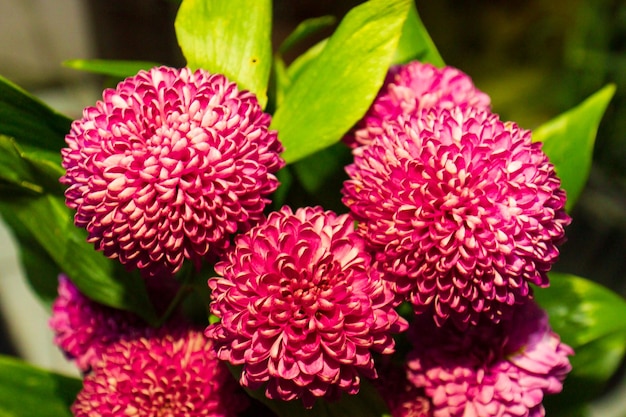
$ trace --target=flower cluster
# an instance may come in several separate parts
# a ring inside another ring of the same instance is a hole
[[[62,151],[65,174],[60,181],[68,186],[65,194],[67,205],[76,210],[75,224],[88,230],[90,241],[107,256],[152,275],[177,272],[186,258],[199,265],[206,256],[219,254],[227,247],[232,234],[247,229],[262,219],[267,197],[279,186],[274,174],[284,163],[279,156],[282,149],[275,132],[268,130],[270,116],[264,113],[253,94],[239,91],[236,85],[221,75],[211,74],[205,71],[159,67],[126,79],[114,89],[105,89],[102,100],[84,110],[83,118],[74,122],[66,139],[68,147]]]
[[[412,324],[411,338],[415,346],[407,361],[408,378],[416,388],[423,388],[427,396],[432,399],[433,417],[492,416],[525,416],[535,417],[545,415],[542,403],[543,395],[561,392],[563,379],[572,368],[567,357],[573,353],[570,347],[560,342],[559,337],[550,330],[545,313],[530,301],[516,307],[512,318],[495,327],[491,322],[482,323],[463,332],[452,326],[437,327],[429,316],[422,316]]]
[[[138,268],[147,280],[172,281],[187,259],[198,268],[208,260],[216,273],[208,281],[211,322],[202,333],[187,320],[172,320],[154,330],[133,315],[92,303],[63,276],[50,324],[56,333],[55,341],[88,374],[72,410],[75,416],[167,415],[196,416],[235,416],[249,401],[225,365],[234,365],[240,385],[251,390],[262,389],[269,400],[296,401],[311,409],[317,402],[357,394],[364,378],[374,380],[393,417],[494,416],[541,416],[543,395],[558,392],[570,367],[568,356],[573,353],[548,326],[546,315],[532,300],[532,285],[548,286],[547,273],[556,260],[569,218],[565,212],[565,193],[540,144],[532,142],[530,132],[491,113],[489,97],[475,88],[468,76],[453,67],[439,68],[417,62],[392,68],[369,112],[345,138],[355,156],[342,189],[346,215],[316,207],[284,208],[265,214],[270,194],[277,189],[282,147],[255,97],[219,75],[160,67],[141,72],[109,90],[72,125],[63,154],[67,205],[76,210],[75,224],[86,229],[97,250],[129,267]],[[398,367],[395,340],[410,327],[411,354]],[[396,310],[406,300],[413,306],[403,318]]]

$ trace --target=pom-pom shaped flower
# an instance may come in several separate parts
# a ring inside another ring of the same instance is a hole
[[[121,338],[145,328],[146,324],[137,316],[129,312],[119,310],[96,303],[81,294],[75,285],[64,275],[59,275],[58,296],[52,307],[52,315],[49,321],[49,325],[54,333],[54,343],[65,353],[67,357],[75,361],[76,366],[83,372],[88,372],[100,358],[103,350],[110,344],[116,342]]]
[[[451,109],[457,107],[470,107],[482,110],[490,110],[490,97],[476,88],[469,76],[458,69],[447,66],[439,69],[431,64],[414,61],[407,64],[394,66],[390,68],[385,81],[382,87],[367,113],[352,131],[345,138],[346,143],[352,147],[367,144],[382,131],[382,126],[384,122],[397,119],[400,115],[419,115],[422,110],[438,108],[445,109]]]
[[[311,407],[318,397],[334,398],[342,392],[354,394],[359,390],[359,374],[373,379],[376,375],[371,352],[392,353],[395,346],[391,334],[405,329],[407,324],[392,308],[393,296],[377,273],[370,270],[371,258],[365,251],[365,242],[354,230],[353,219],[348,215],[338,215],[320,208],[302,208],[293,213],[290,208],[285,207],[278,212],[271,213],[266,222],[237,237],[234,248],[214,269],[221,277],[210,278],[209,285],[212,290],[211,312],[222,320],[208,327],[206,333],[216,344],[219,358],[235,365],[242,365],[241,384],[254,390],[266,383],[266,394],[269,398],[287,400],[301,398],[306,407]]]
[[[435,319],[440,324],[451,318],[461,327],[476,323],[482,314],[497,323],[513,305],[530,297],[529,282],[541,286],[548,286],[547,272],[558,257],[557,245],[564,240],[564,228],[570,220],[564,210],[565,194],[551,164],[538,143],[531,143],[531,133],[512,123],[502,123],[497,115],[472,109],[458,109],[438,110],[386,124],[385,130],[371,144],[354,149],[354,163],[345,168],[350,178],[344,183],[343,200],[359,222],[359,230],[375,253],[377,265],[389,275],[397,294],[408,297],[418,313],[434,308]]]
[[[84,110],[83,118],[74,122],[65,140],[69,147],[62,150],[63,166],[67,171],[60,181],[69,186],[65,193],[67,206],[76,210],[75,224],[88,230],[88,240],[106,255],[130,267],[137,267],[149,275],[164,272],[175,273],[185,258],[198,264],[208,254],[219,254],[227,245],[231,234],[249,228],[262,219],[268,195],[277,188],[278,183],[273,173],[284,164],[278,155],[282,150],[275,131],[268,131],[270,116],[264,113],[252,93],[240,91],[222,75],[211,75],[207,71],[158,67],[126,79],[114,89],[105,89],[102,100]]]
[[[490,322],[485,322],[461,332],[454,326],[437,327],[429,316],[423,316],[413,324],[412,333],[415,350],[410,354],[407,362],[408,378],[416,387],[424,389],[427,396],[431,398],[434,417],[460,417],[473,416],[488,417],[503,416],[536,417],[545,415],[542,403],[544,395],[557,393],[562,390],[562,383],[571,368],[568,356],[573,354],[573,350],[561,342],[558,336],[549,328],[547,316],[534,302],[530,301],[517,307],[511,319],[496,325]]]
[[[205,338],[201,331],[180,329],[170,329],[166,327],[158,330],[149,330],[139,337],[123,339],[109,346],[92,372],[83,380],[83,387],[71,408],[75,417],[99,416],[104,417],[148,416],[187,416],[234,417],[248,405],[248,401],[225,365],[217,359],[211,342]]]

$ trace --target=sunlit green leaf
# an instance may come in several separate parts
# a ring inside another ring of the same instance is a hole
[[[309,64],[313,63],[326,46],[328,39],[324,39],[314,45],[302,54],[297,57],[289,66],[287,69],[287,74],[290,84],[296,81],[302,73],[304,73]]]
[[[588,401],[598,395],[620,364],[626,350],[626,301],[620,296],[596,283],[573,275],[553,273],[550,276],[551,284],[549,288],[535,290],[536,298],[539,303],[549,314],[551,326],[561,337],[562,341],[571,346],[577,352],[570,358],[573,369],[566,381],[564,392],[550,401],[565,405],[578,404]]]
[[[0,356],[0,417],[71,417],[70,407],[82,386],[82,382],[78,379],[43,370],[29,365],[17,359],[5,356]]]
[[[202,68],[211,72],[224,74],[232,81],[236,82],[240,88],[248,90],[256,94],[263,107],[267,101],[267,87],[272,61],[271,38],[271,0],[184,0],[179,9],[175,24],[177,38],[189,67],[194,68]]]
[[[284,157],[287,162],[293,162],[337,142],[358,120],[366,111],[381,86],[395,50],[410,6],[411,0],[371,0],[352,9],[344,18],[319,55],[307,65],[286,93],[284,99],[273,117],[272,128],[278,130],[280,139],[285,147]]]
[[[64,66],[74,69],[98,74],[122,78],[129,77],[135,75],[141,70],[148,70],[154,67],[160,66],[160,64],[154,62],[144,61],[107,60],[95,59],[75,59],[62,62]]]
[[[70,128],[71,120],[51,109],[40,101],[6,79],[0,76],[0,133],[13,138],[21,145],[27,145],[57,152],[65,146],[64,138]]]
[[[543,149],[554,165],[557,173],[562,181],[562,187],[566,190],[568,198],[566,208],[571,209],[577,200],[585,185],[590,171],[594,144],[597,130],[603,115],[615,91],[615,85],[608,85],[591,96],[579,105],[544,124],[535,130],[533,134],[533,140],[543,142]]]
[[[279,54],[284,54],[290,50],[293,46],[319,31],[332,25],[336,22],[336,18],[333,16],[322,16],[319,17],[308,19],[300,23],[296,28],[282,43],[278,50]]]
[[[400,39],[394,60],[395,63],[405,63],[409,61],[416,60],[427,63],[430,63],[438,67],[443,67],[445,64],[429,34],[422,22],[414,2],[413,2],[407,18],[402,30],[402,35]]]

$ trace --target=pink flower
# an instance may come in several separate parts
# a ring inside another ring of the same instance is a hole
[[[75,417],[101,416],[106,417],[148,416],[187,416],[234,417],[248,406],[248,400],[238,389],[236,382],[225,365],[216,359],[212,343],[203,336],[202,331],[162,328],[157,330],[151,329],[139,337],[123,339],[107,348],[102,359],[94,368],[93,372],[84,379],[83,386],[71,408]]]
[[[384,130],[382,126],[386,121],[397,119],[400,115],[419,115],[422,110],[438,108],[445,109],[452,109],[460,106],[486,110],[490,110],[490,100],[489,96],[477,89],[468,75],[453,67],[438,68],[430,64],[415,61],[404,65],[400,65],[391,67],[384,83],[375,100],[366,114],[353,131],[345,137],[345,142],[352,147],[367,144]]]
[[[502,123],[496,114],[468,108],[450,110],[437,110],[387,123],[383,132],[368,145],[354,149],[354,163],[345,168],[350,178],[344,183],[343,200],[359,222],[359,230],[375,253],[377,265],[389,276],[396,294],[409,298],[417,312],[431,311],[439,325],[451,318],[460,327],[477,323],[481,315],[495,322],[506,316],[514,304],[522,302],[531,295],[530,283],[544,287],[548,285],[547,273],[558,256],[557,245],[564,240],[564,228],[571,220],[564,211],[565,193],[560,187],[560,182],[539,143],[531,143],[531,133],[510,122]]]
[[[517,307],[511,319],[496,325],[487,321],[461,332],[454,326],[437,327],[427,315],[417,320],[412,329],[415,349],[409,357],[407,364],[409,380],[418,388],[423,388],[432,401],[434,417],[544,416],[543,395],[557,393],[562,390],[562,383],[571,367],[567,356],[574,353],[570,347],[560,342],[559,338],[549,327],[546,315],[532,300]]]
[[[161,67],[140,73],[103,92],[103,100],[84,110],[83,118],[74,122],[66,140],[69,147],[62,150],[63,166],[67,171],[60,181],[69,186],[65,193],[67,206],[76,210],[75,224],[88,230],[88,240],[106,255],[130,267],[138,267],[147,275],[178,271],[185,258],[199,264],[205,256],[221,253],[228,245],[230,235],[249,228],[262,219],[268,195],[279,185],[274,174],[284,163],[279,156],[282,148],[274,131],[269,131],[270,115],[263,113],[253,93],[240,91],[222,75],[213,75],[204,71]]]
[[[54,342],[77,366],[83,372],[88,372],[100,359],[103,350],[110,344],[116,342],[121,338],[145,328],[148,325],[137,316],[129,312],[114,309],[94,302],[82,295],[73,283],[64,275],[59,275],[58,297],[54,302],[52,308],[52,316],[49,321],[49,325],[54,333]]]
[[[394,342],[390,334],[404,330],[407,324],[392,308],[393,296],[375,271],[370,270],[370,257],[364,250],[365,242],[355,233],[352,218],[347,215],[338,215],[320,208],[302,208],[293,213],[290,208],[285,207],[278,212],[271,213],[266,222],[237,237],[234,249],[214,268],[221,277],[210,278],[209,285],[212,291],[211,312],[222,321],[208,327],[206,333],[216,344],[219,358],[235,365],[242,365],[241,384],[254,390],[266,383],[266,395],[273,399],[291,400],[301,398],[306,407],[312,407],[317,397],[334,398],[343,391],[352,394],[358,392],[360,375],[370,378],[376,377],[371,351],[387,354],[394,352]]]

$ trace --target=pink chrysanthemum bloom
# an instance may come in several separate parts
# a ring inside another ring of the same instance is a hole
[[[469,76],[458,69],[451,67],[437,68],[431,64],[414,61],[404,65],[392,66],[380,91],[366,114],[357,125],[345,138],[345,142],[351,147],[367,144],[376,136],[382,132],[382,125],[387,121],[396,119],[402,115],[419,115],[424,110],[436,108],[449,109],[461,106],[470,107],[482,110],[490,110],[490,97],[476,88]]]
[[[429,316],[423,316],[414,323],[412,333],[415,350],[410,354],[407,362],[408,378],[417,388],[424,388],[426,395],[432,399],[434,417],[539,417],[545,414],[542,404],[544,395],[557,393],[562,390],[562,383],[571,368],[568,356],[573,354],[573,350],[561,342],[558,336],[549,327],[547,316],[533,301],[517,306],[512,318],[497,325],[487,321],[461,332],[454,326],[437,327]]]
[[[147,275],[178,271],[185,258],[199,264],[206,255],[218,254],[227,247],[230,235],[249,228],[262,219],[268,195],[279,185],[273,173],[285,164],[278,155],[283,150],[275,132],[268,130],[270,116],[263,112],[253,93],[238,90],[236,85],[221,75],[212,75],[203,70],[176,69],[160,67],[140,73],[103,92],[103,100],[84,110],[83,118],[74,122],[66,140],[69,147],[62,150],[63,166],[67,171],[60,181],[69,186],[65,193],[67,206],[76,210],[75,224],[88,230],[88,240],[106,255],[130,267],[138,267]]]
[[[123,339],[109,346],[92,372],[84,379],[83,386],[71,408],[75,417],[99,416],[104,417],[151,416],[186,416],[234,417],[248,406],[248,401],[225,365],[216,358],[212,343],[203,336],[202,331],[162,328],[148,331],[140,337]]]
[[[59,276],[58,296],[52,306],[52,315],[49,321],[49,325],[54,333],[54,342],[65,354],[69,358],[75,361],[76,366],[83,372],[88,372],[100,358],[103,350],[109,345],[128,335],[141,330],[147,326],[139,317],[132,313],[111,308],[92,301],[80,293],[76,286],[64,275]]]
[[[511,306],[531,296],[530,282],[543,287],[548,285],[547,273],[558,256],[557,245],[564,240],[564,227],[571,221],[565,212],[565,193],[560,187],[560,182],[539,143],[531,143],[531,133],[510,122],[504,123],[494,114],[467,108],[451,110],[438,110],[386,124],[384,132],[369,145],[354,149],[354,163],[345,168],[350,178],[344,183],[343,200],[359,222],[359,230],[375,253],[377,265],[391,278],[396,293],[409,299],[418,313],[428,311],[432,305],[436,321],[440,324],[451,318],[461,327],[476,323],[482,314],[496,323],[511,310]]]
[[[210,278],[209,285],[212,290],[211,312],[222,320],[208,327],[205,334],[216,342],[219,358],[235,365],[242,365],[241,385],[254,389],[266,384],[266,395],[273,399],[291,400],[301,398],[306,407],[311,407],[318,397],[333,399],[343,392],[354,394],[358,392],[360,375],[370,378],[376,377],[371,351],[390,354],[395,348],[391,334],[405,330],[408,324],[392,309],[393,295],[375,271],[370,271],[371,258],[364,250],[365,242],[354,230],[353,219],[348,215],[338,215],[320,208],[302,208],[293,213],[290,208],[285,207],[278,212],[272,212],[266,222],[237,237],[234,248],[214,268],[221,277]]]

